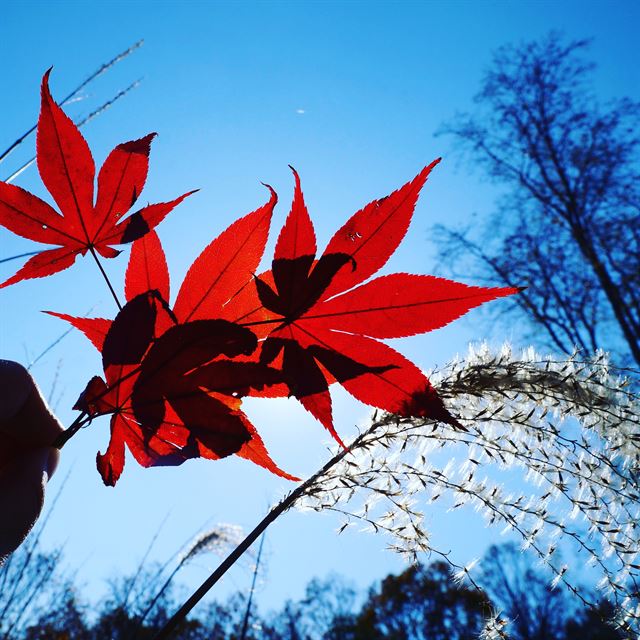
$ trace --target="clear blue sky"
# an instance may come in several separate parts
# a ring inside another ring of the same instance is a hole
[[[0,21],[2,148],[35,122],[39,107],[39,82],[44,71],[54,64],[51,86],[54,96],[64,95],[95,68],[142,37],[145,46],[89,87],[86,100],[70,106],[69,113],[80,117],[138,77],[145,77],[139,88],[83,130],[99,165],[113,145],[157,130],[144,200],[161,201],[198,186],[202,191],[185,202],[158,229],[168,254],[174,289],[199,251],[234,219],[264,202],[267,193],[259,181],[271,183],[281,196],[273,229],[283,222],[293,192],[289,163],[300,171],[310,213],[316,223],[320,247],[355,209],[403,184],[436,156],[445,156],[426,186],[406,241],[390,262],[388,270],[439,274],[428,229],[437,222],[464,223],[472,212],[489,211],[495,192],[453,159],[447,139],[433,137],[437,127],[457,111],[468,108],[493,49],[504,43],[541,36],[551,29],[561,29],[574,38],[594,36],[592,54],[597,63],[596,88],[604,98],[625,94],[639,98],[637,31],[640,9],[637,2],[74,2],[26,2],[6,4]],[[45,543],[66,545],[66,559],[90,595],[100,593],[110,575],[133,570],[160,523],[168,516],[152,555],[161,563],[204,526],[227,521],[249,529],[290,485],[239,459],[218,462],[192,461],[180,467],[143,470],[130,458],[116,489],[105,489],[95,469],[95,452],[106,448],[109,422],[102,419],[73,439],[65,449],[52,492],[71,474],[46,532]],[[326,515],[289,513],[269,531],[268,579],[258,598],[263,606],[276,606],[288,597],[300,597],[309,578],[338,570],[362,586],[403,566],[400,559],[385,550],[385,539],[355,532],[335,536],[338,520]],[[0,292],[0,356],[24,361],[40,352],[66,329],[59,320],[38,313],[42,309],[113,317],[115,308],[93,264],[81,258],[72,269],[45,280],[22,283]],[[306,477],[326,458],[326,432],[297,405],[284,401],[250,403],[248,411],[261,430],[274,458],[287,470]],[[65,424],[74,419],[70,407],[90,376],[100,372],[99,356],[81,335],[72,334],[33,368],[45,393],[55,384],[56,408]],[[393,345],[427,369],[465,351],[467,342],[489,336],[482,313],[474,312],[466,320],[438,332]],[[474,513],[429,513],[435,546],[452,550],[463,563],[498,538],[498,531],[486,531]],[[342,394],[336,394],[336,425],[347,439],[368,411]],[[33,250],[33,244],[0,230],[0,256]],[[33,153],[33,137],[0,169],[0,179]],[[216,595],[247,586],[250,576],[243,570],[233,572]],[[16,182],[47,199],[34,167]],[[204,578],[213,560],[196,565],[182,576],[192,585]],[[125,255],[106,264],[115,283],[122,283]],[[0,279],[12,274],[19,264],[0,265]],[[518,340],[517,333],[493,338]]]

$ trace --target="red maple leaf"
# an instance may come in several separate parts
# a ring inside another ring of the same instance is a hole
[[[194,457],[217,459],[236,453],[287,479],[298,480],[277,467],[270,457],[254,426],[240,409],[241,399],[252,389],[258,390],[281,381],[280,373],[262,363],[233,360],[238,356],[250,356],[258,345],[254,332],[223,318],[229,302],[250,283],[264,250],[276,197],[273,191],[267,204],[237,221],[207,247],[191,267],[179,292],[174,311],[168,305],[170,282],[165,256],[157,236],[153,231],[134,243],[126,275],[125,292],[127,303],[114,320],[77,318],[63,314],[53,313],[81,330],[102,353],[105,378],[93,377],[76,406],[92,415],[111,414],[111,437],[106,453],[97,455],[98,468],[106,485],[114,485],[123,470],[125,444],[142,466],[175,465]]]
[[[474,287],[432,276],[398,273],[369,280],[388,260],[406,233],[420,192],[436,160],[405,185],[387,197],[372,202],[352,216],[333,237],[321,257],[316,259],[315,231],[305,205],[298,175],[294,172],[296,185],[292,208],[278,239],[271,270],[256,279],[256,290],[243,301],[239,322],[252,328],[264,340],[258,361],[282,369],[285,384],[267,389],[262,395],[293,395],[341,442],[333,426],[329,384],[337,381],[358,400],[398,415],[430,417],[460,426],[448,412],[426,377],[417,366],[377,339],[396,338],[426,332],[441,327],[486,301],[515,293],[518,289]]]
[[[269,203],[235,222],[206,248],[189,269],[171,310],[169,303],[169,276],[162,248],[156,234],[149,234],[134,244],[126,278],[127,303],[114,321],[80,319],[56,313],[85,332],[102,353],[106,380],[92,379],[79,406],[90,413],[112,413],[112,433],[109,448],[97,461],[105,482],[113,484],[122,470],[125,443],[142,465],[177,464],[190,457],[218,458],[235,452],[285,477],[269,457],[254,428],[240,409],[241,397],[293,395],[341,442],[333,426],[329,385],[338,381],[360,401],[400,415],[432,417],[458,426],[423,373],[406,358],[378,340],[411,335],[441,327],[477,305],[494,298],[515,293],[517,289],[472,287],[440,278],[400,273],[370,279],[388,260],[406,233],[420,191],[436,161],[396,192],[361,209],[337,232],[320,258],[316,259],[315,233],[305,205],[297,173],[293,207],[279,236],[271,271],[254,277],[264,250],[276,196],[272,190]]]
[[[11,184],[0,182],[0,224],[20,236],[58,248],[45,250],[29,259],[16,274],[0,284],[1,288],[25,279],[48,276],[71,266],[78,254],[97,253],[106,258],[113,258],[120,253],[110,245],[129,243],[141,237],[156,226],[173,208],[194,191],[189,192],[169,202],[148,205],[123,219],[138,199],[146,180],[150,147],[154,134],[116,146],[106,159],[99,173],[97,196],[94,202],[95,165],[90,149],[78,128],[54,101],[48,87],[49,69],[42,79],[42,100],[37,132],[37,166],[43,182],[58,205],[61,215],[48,204],[26,190]]]

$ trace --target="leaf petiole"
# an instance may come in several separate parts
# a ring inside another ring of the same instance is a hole
[[[70,438],[74,436],[82,427],[91,422],[92,417],[84,412],[82,412],[73,422],[68,428],[58,435],[58,436],[54,441],[51,446],[60,450]]]
[[[95,261],[110,291],[117,305],[119,310],[122,310],[122,306],[108,277],[97,255],[93,246],[89,246],[89,250]]]

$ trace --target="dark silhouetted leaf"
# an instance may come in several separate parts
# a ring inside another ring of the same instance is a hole
[[[153,233],[134,243],[127,272],[127,303],[114,320],[74,318],[65,314],[54,314],[82,330],[102,353],[106,381],[96,376],[90,381],[75,407],[91,415],[112,414],[110,443],[105,454],[98,454],[97,465],[106,485],[115,485],[123,470],[125,445],[142,466],[176,465],[195,457],[218,459],[235,453],[286,479],[298,480],[283,471],[273,462],[255,428],[240,408],[242,396],[283,382],[281,372],[260,363],[232,359],[250,356],[257,348],[257,338],[251,330],[223,319],[204,319],[178,323],[165,298],[170,290],[164,252],[157,236]],[[264,236],[250,261],[257,264],[263,250],[275,198],[273,194],[269,204],[243,219],[255,228],[264,226],[266,216],[267,230],[255,231]],[[215,242],[206,250],[211,269],[217,268],[213,258],[217,253],[247,284],[251,268],[239,258],[228,260],[229,254],[211,252]],[[219,281],[233,282],[222,268],[218,270]],[[206,299],[207,304],[216,299],[215,293]]]

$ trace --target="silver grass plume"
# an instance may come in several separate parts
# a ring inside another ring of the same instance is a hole
[[[242,528],[236,525],[222,523],[217,525],[208,531],[197,536],[184,552],[178,555],[178,562],[144,610],[138,621],[140,628],[160,598],[173,581],[178,571],[196,557],[209,553],[213,553],[223,557],[240,543],[244,536]]]
[[[219,556],[224,557],[228,552],[239,544],[244,537],[244,532],[240,526],[231,524],[218,524],[208,531],[198,535],[181,555],[179,562],[181,566],[198,556],[208,553],[214,553]]]
[[[452,510],[466,505],[481,513],[487,523],[520,535],[523,549],[529,549],[553,572],[553,587],[562,583],[588,607],[596,606],[574,576],[577,570],[563,563],[554,554],[559,545],[569,543],[586,555],[601,578],[598,587],[616,606],[615,625],[640,638],[640,396],[631,379],[622,375],[634,372],[614,369],[603,352],[585,360],[576,353],[565,359],[540,356],[530,348],[517,356],[508,345],[496,352],[484,345],[470,348],[468,355],[431,374],[431,379],[450,410],[470,431],[464,432],[432,420],[375,414],[348,454],[311,482],[295,506],[319,511],[328,510],[342,514],[345,520],[340,531],[359,522],[367,530],[389,534],[391,548],[415,560],[420,552],[442,555],[457,572],[458,577],[476,585],[471,565],[461,567],[447,553],[434,548],[424,524],[424,509],[437,500],[448,500]],[[486,638],[506,637],[506,621],[497,614],[487,622]]]

